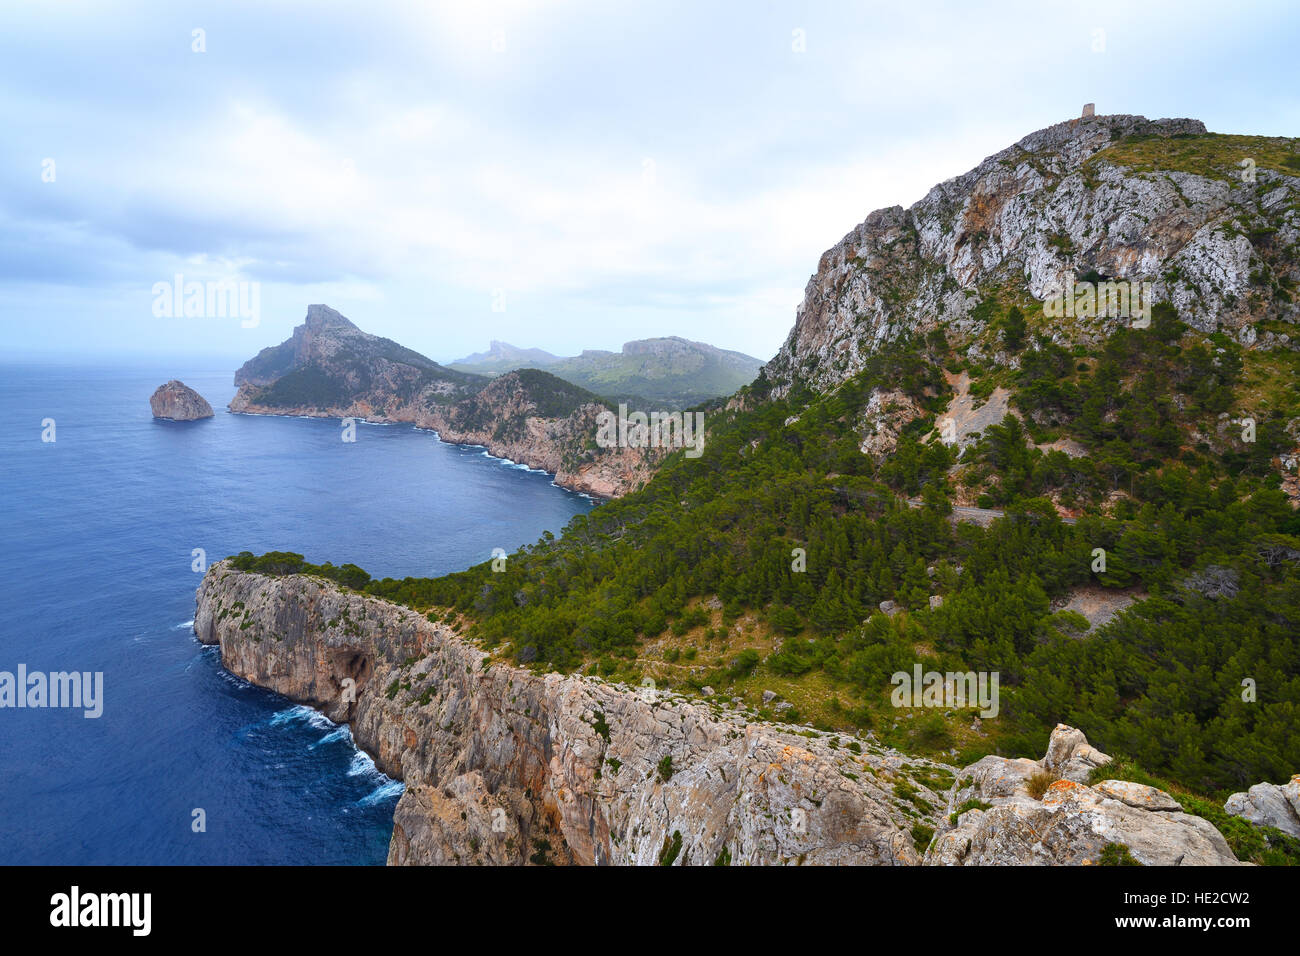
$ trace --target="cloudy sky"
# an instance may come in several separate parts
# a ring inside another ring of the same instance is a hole
[[[1199,117],[1215,132],[1298,135],[1300,112],[1293,68],[1300,13],[1293,3],[1133,3],[727,2],[239,2],[3,2],[0,6],[0,306],[6,352],[63,356],[184,355],[239,360],[286,337],[311,302],[329,303],[364,327],[444,361],[485,348],[490,337],[565,354],[656,335],[680,335],[770,358],[785,337],[817,258],[876,207],[915,202],[930,188],[1034,130],[1076,115],[1087,100],[1104,113]],[[180,275],[188,282],[257,282],[259,318],[156,316],[155,287]]]

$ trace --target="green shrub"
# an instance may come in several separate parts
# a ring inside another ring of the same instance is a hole
[[[935,830],[931,827],[917,822],[911,828],[911,834],[915,848],[923,854],[928,847],[934,835]]]
[[[960,816],[964,813],[970,810],[988,810],[992,808],[992,805],[982,800],[976,798],[972,798],[965,801],[954,810],[949,816],[949,821],[951,825],[956,825]]]
[[[666,755],[658,762],[657,769],[657,774],[661,782],[667,782],[672,776],[674,772],[672,759],[671,755]]]
[[[671,866],[678,856],[682,848],[683,839],[680,831],[674,831],[670,838],[666,838],[659,859],[659,866]]]
[[[1049,787],[1060,778],[1058,774],[1044,769],[1036,772],[1029,776],[1025,782],[1029,794],[1033,799],[1041,801]]]
[[[1098,860],[1099,865],[1108,866],[1142,866],[1140,862],[1133,857],[1129,848],[1126,844],[1115,842],[1107,844],[1103,849]]]

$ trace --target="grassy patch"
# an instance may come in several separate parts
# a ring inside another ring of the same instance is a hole
[[[1208,133],[1184,137],[1136,136],[1127,137],[1090,158],[1085,165],[1085,170],[1099,163],[1108,162],[1125,167],[1135,172],[1180,171],[1216,179],[1241,181],[1242,159],[1253,159],[1257,169],[1269,169],[1300,177],[1300,140],[1281,137],[1250,136]]]

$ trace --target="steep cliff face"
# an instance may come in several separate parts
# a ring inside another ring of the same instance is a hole
[[[597,417],[604,407],[599,397],[545,372],[524,369],[491,379],[446,368],[391,341],[365,333],[337,312],[322,305],[312,305],[304,322],[284,344],[263,351],[235,374],[239,391],[228,407],[235,412],[337,418],[361,418],[372,422],[407,423],[437,431],[444,441],[485,446],[491,454],[554,473],[558,486],[601,497],[620,497],[647,481],[661,455],[651,449],[599,447]]]
[[[596,440],[599,430],[599,416],[608,409],[596,395],[546,373],[531,369],[510,372],[497,378],[474,395],[451,405],[430,399],[414,419],[419,426],[435,429],[444,441],[486,446],[491,454],[554,473],[557,485],[601,497],[618,497],[647,482],[664,453],[662,449],[600,446]]]
[[[1113,115],[1071,120],[1033,133],[965,174],[938,185],[910,209],[892,207],[876,211],[823,255],[809,283],[792,332],[764,374],[779,396],[798,381],[824,391],[853,376],[880,345],[904,333],[942,327],[959,339],[979,335],[984,325],[975,310],[985,292],[998,289],[1011,299],[1044,302],[1080,277],[1151,282],[1155,301],[1169,300],[1187,323],[1204,332],[1226,331],[1246,346],[1257,341],[1256,322],[1267,317],[1295,323],[1300,307],[1287,291],[1300,281],[1300,203],[1300,150],[1295,141],[1208,135],[1202,123],[1192,119],[1150,120],[1139,116]],[[1084,318],[1046,330],[1057,342],[1099,340],[1126,318]]]
[[[389,864],[471,863],[710,864],[852,863],[886,865],[919,863],[913,824],[934,828],[945,800],[928,782],[952,779],[952,769],[865,744],[855,754],[844,736],[758,724],[708,701],[643,695],[589,678],[536,673],[495,662],[447,628],[400,607],[303,576],[273,577],[236,571],[223,561],[210,568],[199,590],[194,627],[201,642],[220,645],[224,665],[235,674],[352,724],[354,737],[384,772],[405,782],[389,852]]]
[[[354,738],[385,773],[407,784],[395,810],[388,864],[780,865],[785,864],[947,865],[1093,865],[1116,844],[1148,865],[1232,865],[1239,862],[1218,830],[1161,790],[1119,779],[1088,784],[1112,759],[1089,745],[1082,731],[1058,724],[1040,761],[989,756],[960,770],[840,734],[762,723],[714,701],[616,686],[591,678],[537,673],[498,662],[450,628],[396,605],[303,574],[280,577],[237,571],[224,561],[213,565],[199,587],[194,628],[200,642],[219,645],[224,666],[236,675],[351,724]],[[1035,777],[1053,781],[1042,794],[1030,795]]]

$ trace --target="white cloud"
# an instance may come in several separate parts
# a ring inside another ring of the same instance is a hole
[[[1251,25],[1195,17],[1213,8],[1159,5],[1137,14],[1110,2],[1082,11],[1012,2],[994,13],[957,4],[893,7],[885,16],[854,4],[807,8],[511,2],[380,6],[369,12],[327,7],[308,23],[257,4],[234,2],[210,8],[209,53],[197,58],[173,41],[189,31],[163,18],[108,22],[89,8],[65,25],[31,7],[0,38],[0,103],[13,120],[0,152],[0,248],[41,247],[26,279],[10,277],[3,301],[21,311],[25,286],[63,282],[88,305],[61,318],[94,343],[100,330],[77,316],[116,297],[123,314],[133,316],[138,290],[177,267],[255,275],[269,285],[263,310],[281,309],[284,324],[299,319],[308,300],[355,305],[361,325],[446,355],[479,349],[488,337],[531,336],[518,344],[562,349],[605,347],[648,334],[690,334],[767,357],[784,337],[818,256],[877,207],[917,201],[927,190],[1036,128],[1075,114],[1085,99],[1109,110],[1195,115],[1201,98],[1231,111],[1234,129],[1253,131],[1298,111],[1269,57],[1233,55],[1247,34],[1281,44],[1295,18],[1282,7],[1260,6]],[[124,319],[114,343],[156,344],[154,327]],[[46,189],[35,183],[35,161],[57,154],[60,182]],[[513,304],[505,317],[485,312],[492,288],[507,287]],[[1108,28],[1109,59],[1093,57],[1087,43],[1095,24]],[[807,30],[808,53],[788,49],[793,25]],[[1234,69],[1196,67],[1203,57],[1230,59]],[[42,49],[55,42],[60,58],[53,72]]]

